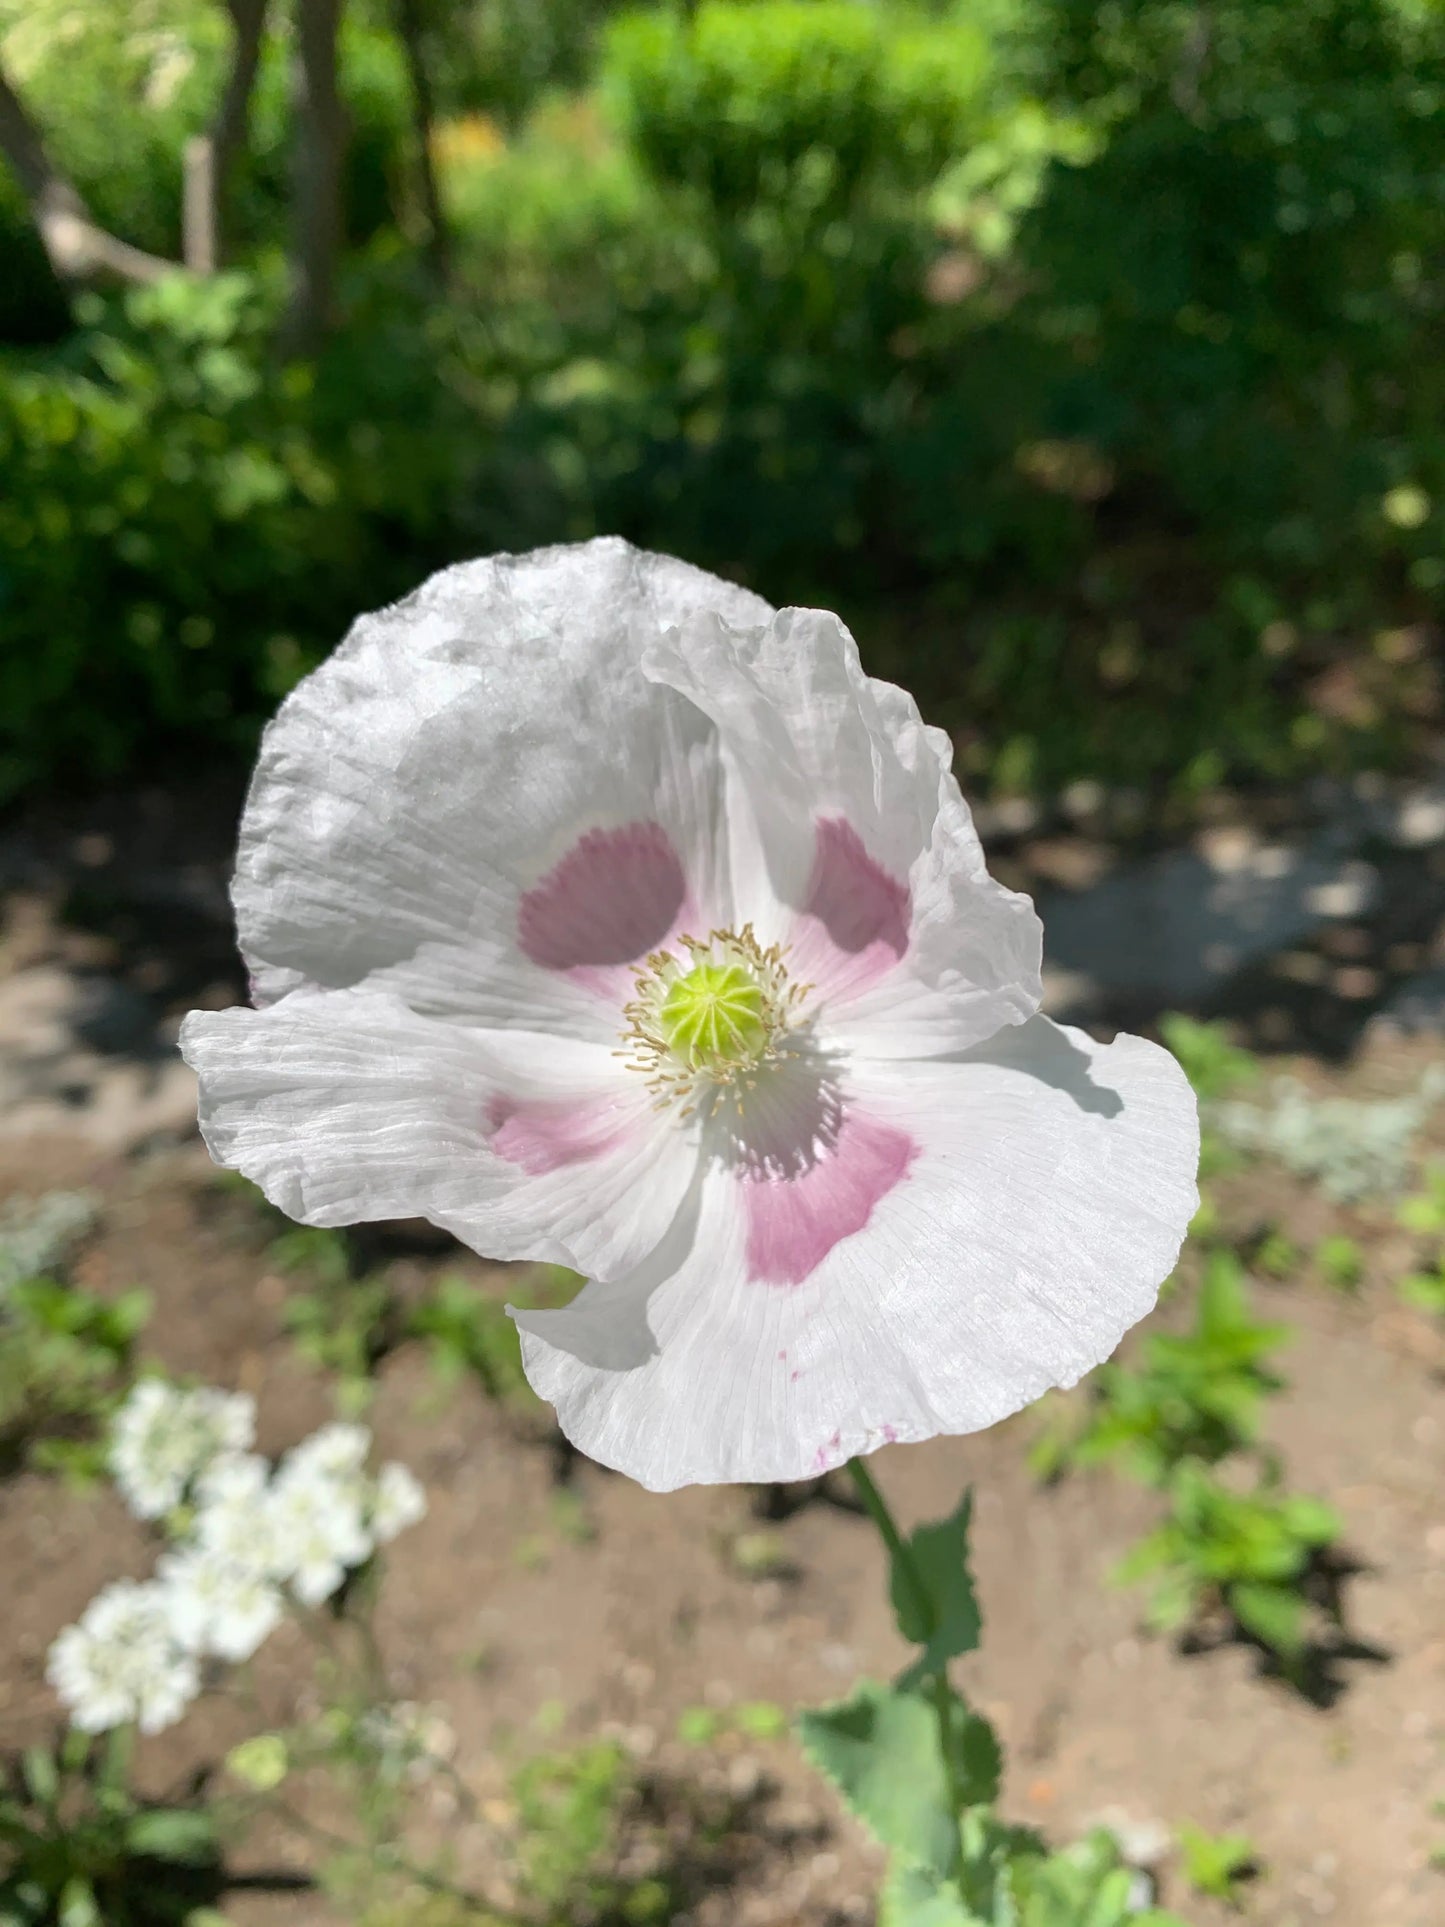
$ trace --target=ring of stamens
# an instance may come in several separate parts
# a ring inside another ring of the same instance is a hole
[[[739,1102],[767,1064],[793,1054],[786,1041],[812,986],[790,981],[782,946],[760,944],[750,923],[737,932],[715,928],[705,940],[683,935],[672,950],[653,952],[636,976],[636,995],[622,1010],[628,1023],[618,1055],[646,1077],[661,1109],[692,1100],[710,1089],[733,1093]]]

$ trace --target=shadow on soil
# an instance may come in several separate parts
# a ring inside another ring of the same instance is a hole
[[[1378,1668],[1392,1663],[1396,1654],[1382,1645],[1359,1638],[1348,1627],[1345,1590],[1349,1581],[1373,1569],[1346,1553],[1336,1550],[1317,1556],[1300,1589],[1308,1602],[1315,1608],[1324,1630],[1309,1638],[1297,1657],[1287,1660],[1237,1622],[1227,1618],[1214,1625],[1189,1629],[1176,1643],[1181,1656],[1196,1656],[1217,1651],[1228,1645],[1243,1645],[1255,1655],[1258,1677],[1279,1681],[1316,1710],[1326,1711],[1337,1705],[1355,1683],[1356,1676],[1349,1668],[1365,1665]]]

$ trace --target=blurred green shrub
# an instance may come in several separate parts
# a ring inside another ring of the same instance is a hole
[[[439,375],[447,317],[429,318],[422,295],[390,281],[369,316],[367,290],[356,289],[362,317],[317,365],[280,366],[270,348],[278,290],[235,273],[204,284],[179,277],[87,313],[87,323],[57,356],[0,363],[0,600],[0,798],[41,777],[94,780],[137,768],[155,753],[205,759],[218,744],[243,749],[280,694],[334,643],[353,613],[403,595],[426,569],[451,558],[464,499],[499,488],[486,465],[509,454],[478,439],[477,416]]]
[[[1426,640],[1445,582],[1445,395],[1441,391],[1445,186],[1431,119],[1445,98],[1445,12],[1378,1],[1011,0],[982,9],[795,0],[713,0],[605,19],[601,0],[549,0],[518,71],[493,71],[531,10],[480,0],[461,11],[422,6],[447,118],[433,143],[455,235],[456,288],[443,303],[411,267],[399,228],[411,155],[404,69],[384,7],[349,9],[342,75],[353,118],[348,326],[313,371],[281,368],[267,344],[288,165],[284,44],[268,44],[235,212],[248,278],[96,309],[59,346],[0,359],[0,700],[0,791],[47,775],[118,774],[153,754],[246,745],[276,696],[361,608],[395,596],[454,555],[615,530],[752,582],[773,598],[841,607],[856,621],[875,671],[903,680],[960,740],[967,774],[1007,789],[1053,785],[1083,773],[1181,789],[1398,755],[1439,705]],[[216,13],[199,0],[150,0],[125,14],[41,0],[42,35],[0,0],[0,30],[30,55],[35,105],[98,212],[145,246],[173,243],[181,140],[205,116],[219,73]],[[0,238],[25,285],[0,335],[55,336],[58,299],[0,181]],[[160,30],[185,40],[159,105],[149,101]],[[538,96],[584,78],[596,44],[593,91]]]
[[[630,422],[615,385],[607,404],[630,455],[598,478],[598,519],[644,532],[661,546],[750,573],[799,600],[837,595],[840,578],[876,585],[895,576],[900,558],[918,555],[917,529],[898,525],[891,472],[922,397],[909,365],[929,313],[925,279],[935,244],[924,191],[982,123],[989,70],[988,46],[976,29],[942,18],[814,0],[710,1],[686,19],[666,10],[622,17],[605,40],[600,84],[658,205],[654,276],[627,315],[629,391],[641,397]]]
[[[134,245],[173,260],[180,255],[183,152],[187,138],[206,129],[219,95],[230,48],[225,11],[215,0],[140,0],[124,7],[88,0],[0,0],[0,47],[57,165],[73,181],[100,223]],[[395,37],[353,7],[342,19],[340,79],[350,118],[345,199],[349,238],[362,244],[393,222],[404,197],[405,158],[411,135],[411,113],[404,59]],[[247,152],[237,170],[229,237],[234,247],[279,246],[286,239],[290,160],[291,49],[287,33],[274,27],[263,44]],[[52,340],[64,331],[64,308],[32,229],[18,185],[0,164],[0,251],[8,270],[0,280],[0,341]]]
[[[900,186],[929,184],[975,129],[981,88],[989,69],[989,48],[982,34],[966,24],[853,5],[850,0],[707,0],[692,16],[655,10],[621,17],[607,36],[604,77],[640,159],[657,180],[697,188],[709,217],[736,221],[763,205],[784,205],[817,219],[849,205],[861,193],[886,181]]]

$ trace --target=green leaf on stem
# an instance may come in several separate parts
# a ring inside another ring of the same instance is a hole
[[[906,1540],[907,1558],[893,1557],[889,1587],[900,1633],[923,1650],[901,1683],[911,1684],[927,1674],[942,1672],[951,1659],[975,1649],[980,1640],[981,1616],[968,1562],[972,1493],[965,1493],[954,1513],[941,1522],[918,1527]]]
[[[932,1869],[899,1859],[893,1862],[879,1899],[879,1927],[986,1927],[987,1917],[975,1913],[965,1902],[956,1882]]]
[[[846,1701],[801,1715],[799,1725],[804,1750],[881,1842],[923,1865],[947,1873],[958,1859],[958,1816],[953,1804],[955,1790],[964,1807],[994,1799],[998,1788],[1001,1755],[991,1727],[950,1692],[947,1700],[950,1762],[941,1753],[939,1704],[911,1690],[863,1681]]]
[[[934,1705],[918,1695],[863,1680],[846,1701],[800,1715],[799,1728],[803,1750],[840,1791],[852,1809],[882,1843],[944,1873],[954,1865],[958,1852],[957,1818],[952,1809]]]

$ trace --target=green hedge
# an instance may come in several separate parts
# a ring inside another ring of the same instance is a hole
[[[277,298],[270,267],[201,289],[182,282],[102,308],[57,347],[0,356],[0,786],[138,769],[149,757],[244,747],[281,690],[348,622],[452,556],[614,530],[748,580],[773,597],[844,607],[867,633],[874,666],[910,683],[999,781],[1055,783],[1089,771],[1149,784],[1393,754],[1430,697],[1420,641],[1445,589],[1445,180],[1435,130],[1445,95],[1445,14],[1369,0],[1217,0],[1206,12],[1166,0],[1018,0],[1019,33],[984,46],[966,10],[936,15],[832,0],[714,0],[620,18],[604,36],[594,95],[548,102],[504,152],[449,171],[460,287],[438,303],[385,217],[405,154],[395,44],[358,14],[346,83],[376,135],[347,279],[348,326],[314,369],[281,366],[270,343]],[[245,233],[264,242],[282,194],[285,98],[276,67],[264,77],[241,212]],[[1345,664],[1346,697],[1324,715],[1310,692]]]

